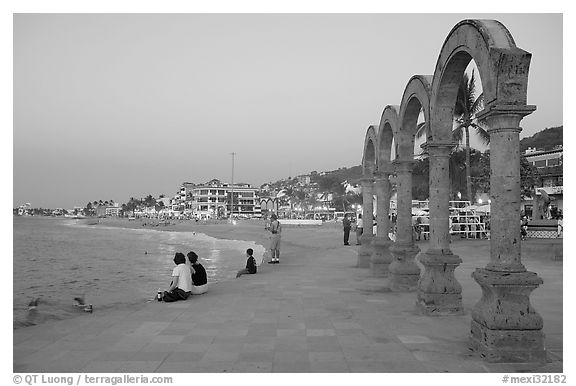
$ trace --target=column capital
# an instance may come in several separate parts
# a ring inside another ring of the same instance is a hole
[[[536,105],[501,105],[495,104],[486,106],[482,111],[477,114],[477,119],[480,121],[484,120],[489,124],[488,132],[495,131],[516,131],[521,130],[519,127],[519,123],[523,118],[536,110]]]
[[[370,176],[362,176],[360,180],[360,182],[362,186],[373,183],[374,181],[374,177]]]
[[[396,172],[412,172],[413,169],[415,165],[415,161],[413,160],[403,160],[397,159],[392,162]]]
[[[382,170],[374,173],[374,178],[375,182],[382,181],[380,180],[388,179],[391,174],[393,174],[393,171],[389,170]]]
[[[449,157],[452,151],[458,144],[457,142],[449,141],[434,141],[432,142],[426,142],[421,145],[421,147],[429,156],[434,157]]]

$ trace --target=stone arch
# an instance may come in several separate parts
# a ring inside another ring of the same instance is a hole
[[[495,20],[463,20],[451,30],[444,43],[438,58],[432,83],[432,117],[431,126],[432,144],[439,154],[442,147],[447,154],[450,145],[454,109],[460,81],[470,61],[474,59],[480,75],[484,97],[484,110],[478,114],[477,118],[486,122],[490,136],[490,181],[491,212],[490,261],[486,267],[476,269],[472,276],[482,289],[482,297],[472,311],[471,336],[472,347],[490,361],[514,362],[531,361],[545,361],[542,327],[543,319],[530,305],[529,293],[543,283],[536,273],[527,271],[521,261],[520,224],[520,157],[519,146],[520,120],[535,110],[535,106],[527,105],[528,76],[531,54],[517,47],[512,36],[505,26]],[[421,293],[429,304],[434,293],[428,289]],[[439,259],[430,255],[429,262],[435,263]],[[503,341],[502,336],[512,337]]]
[[[495,20],[462,20],[450,32],[443,45],[436,64],[432,86],[432,96],[431,100],[433,112],[432,135],[436,142],[445,142],[451,140],[451,134],[453,115],[459,84],[466,68],[472,59],[475,61],[480,75],[484,97],[484,111],[481,116],[502,105],[525,106],[527,99],[528,72],[531,58],[531,54],[516,47],[513,37],[503,24]]]
[[[378,147],[378,153],[377,157],[378,161],[378,171],[391,171],[391,162],[392,146],[395,132],[398,132],[398,116],[399,106],[395,106],[387,105],[383,111],[377,135],[378,135],[377,145]]]
[[[377,142],[378,141],[376,129],[374,125],[370,125],[367,130],[364,143],[364,147],[362,163],[362,169],[363,175],[368,176],[372,176],[377,170],[378,161]]]
[[[430,107],[432,75],[414,75],[409,81],[404,91],[400,108],[398,120],[397,132],[394,138],[397,139],[398,151],[397,158],[403,160],[412,160],[414,155],[414,138],[416,133],[418,117],[422,109],[426,125],[426,137],[428,141],[431,137],[430,130]]]

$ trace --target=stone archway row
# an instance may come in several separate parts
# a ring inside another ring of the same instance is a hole
[[[482,288],[482,296],[472,311],[471,346],[489,361],[510,362],[545,361],[541,316],[531,306],[529,296],[543,281],[536,273],[527,271],[521,261],[520,224],[520,159],[519,146],[520,120],[535,110],[535,106],[527,105],[528,74],[531,54],[517,47],[512,36],[503,24],[495,20],[463,20],[453,27],[442,46],[433,75],[416,75],[410,78],[403,93],[400,106],[388,105],[384,108],[379,126],[371,125],[366,132],[362,162],[363,216],[365,225],[373,222],[373,193],[377,196],[377,235],[365,231],[358,254],[358,266],[370,268],[375,276],[387,276],[392,291],[417,291],[417,307],[422,313],[433,316],[459,315],[463,313],[461,287],[453,273],[463,261],[450,250],[449,215],[449,155],[455,144],[451,139],[454,108],[460,82],[468,64],[474,59],[480,74],[485,103],[484,110],[478,115],[489,127],[491,150],[491,203],[493,216],[491,220],[490,261],[486,267],[476,269],[472,276]],[[426,142],[423,146],[430,158],[430,238],[427,250],[420,253],[419,260],[424,266],[422,274],[414,259],[420,251],[414,242],[411,223],[412,203],[412,171],[414,163],[414,144],[418,118],[421,110],[424,114]],[[390,194],[389,176],[394,173],[397,179],[397,235],[394,243],[388,238]],[[394,143],[395,159],[390,159]]]

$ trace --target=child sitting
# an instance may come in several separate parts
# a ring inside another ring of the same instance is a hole
[[[246,268],[241,270],[237,273],[236,277],[239,277],[244,274],[256,274],[257,270],[257,267],[255,259],[253,256],[253,249],[249,247],[246,251],[246,255],[248,258],[246,264]]]

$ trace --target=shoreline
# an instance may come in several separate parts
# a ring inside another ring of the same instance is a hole
[[[467,349],[472,309],[481,297],[482,291],[471,275],[474,270],[487,264],[490,257],[490,242],[486,240],[453,240],[452,251],[464,260],[454,273],[462,288],[463,315],[438,318],[415,315],[415,292],[391,292],[387,287],[388,279],[375,277],[369,270],[356,267],[358,246],[342,247],[342,229],[330,223],[319,227],[287,227],[283,230],[280,265],[263,264],[256,275],[220,282],[203,295],[185,301],[172,303],[152,302],[107,313],[85,314],[73,319],[56,321],[13,331],[14,372],[138,372],[161,373],[270,372],[278,373],[337,372],[391,372],[414,373],[470,372],[487,373],[531,371],[538,372],[562,372],[563,342],[563,317],[562,262],[552,260],[550,242],[530,241],[523,245],[523,263],[542,277],[545,283],[530,296],[533,307],[544,319],[544,331],[549,360],[548,364],[489,364]],[[167,231],[200,232],[212,237],[265,243],[267,239],[261,221],[246,221],[237,224],[194,224],[182,223],[152,228]],[[141,223],[124,220],[101,221],[102,226],[142,228]],[[426,250],[428,243],[417,243],[420,249]]]

